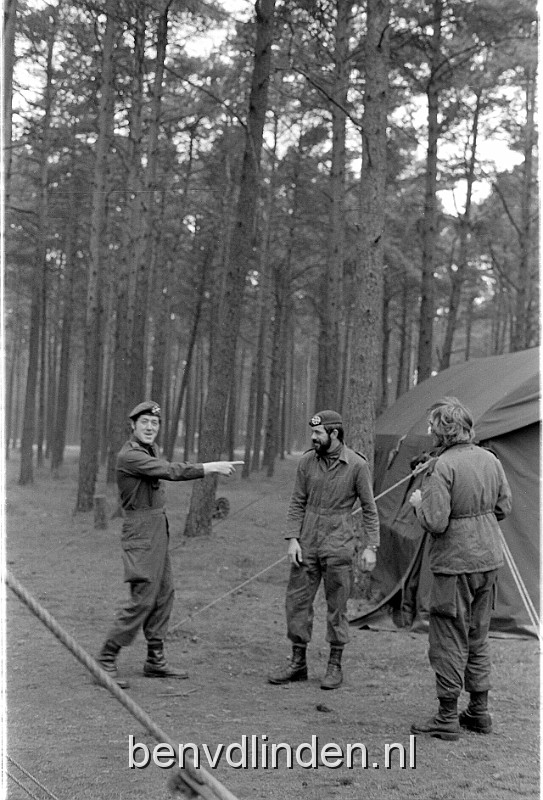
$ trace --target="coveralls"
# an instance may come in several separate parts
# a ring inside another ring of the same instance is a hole
[[[168,522],[164,507],[165,498],[160,479],[174,481],[191,480],[205,477],[203,465],[168,461],[158,457],[155,446],[144,444],[133,438],[124,444],[117,457],[116,472],[121,504],[125,514],[123,521],[121,541],[125,582],[130,584],[130,599],[120,612],[107,638],[121,646],[132,644],[141,626],[147,641],[165,639],[174,599],[174,585],[168,548],[169,536]]]
[[[436,461],[432,471],[423,476],[421,505],[415,511],[424,529],[431,533],[429,560],[433,578],[430,598],[429,659],[436,676],[437,697],[441,699],[451,700],[458,697],[463,686],[467,692],[486,692],[490,687],[490,659],[488,635],[497,582],[497,570],[503,563],[503,552],[498,522],[510,513],[512,505],[511,491],[501,464],[493,453],[471,443],[453,445],[443,452]]]
[[[365,458],[343,444],[336,454],[320,456],[313,450],[304,453],[298,465],[294,488],[288,511],[286,538],[298,538],[301,547],[303,563],[299,566],[292,565],[286,595],[287,636],[296,645],[306,645],[311,639],[313,623],[313,602],[322,578],[327,604],[327,627],[326,640],[333,646],[342,646],[349,641],[349,627],[346,615],[347,603],[351,591],[355,534],[352,514],[356,501],[360,499],[364,526],[370,545],[379,545],[379,520],[371,485],[369,468]]]

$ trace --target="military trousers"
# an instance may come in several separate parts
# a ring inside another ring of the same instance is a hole
[[[293,644],[304,645],[311,641],[314,613],[313,607],[315,597],[322,580],[327,606],[327,626],[326,639],[331,645],[342,646],[349,641],[349,626],[346,615],[347,605],[351,590],[353,569],[352,564],[352,557],[350,553],[341,552],[336,555],[317,556],[304,554],[304,563],[299,566],[292,565],[286,594],[287,635]]]
[[[453,699],[459,696],[463,688],[468,692],[481,692],[490,689],[491,662],[488,635],[496,588],[497,569],[486,572],[452,575],[434,574],[430,600],[429,644],[429,659],[436,676],[436,692],[439,699]]]
[[[129,600],[119,612],[107,637],[121,646],[126,646],[132,643],[141,627],[147,640],[165,640],[174,600],[174,584],[168,547],[169,543],[168,521],[162,508],[136,512],[128,512],[124,520],[121,541],[123,553],[124,577],[130,588]]]

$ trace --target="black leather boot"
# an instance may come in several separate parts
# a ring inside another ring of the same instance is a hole
[[[326,673],[321,683],[321,689],[329,690],[338,688],[341,684],[343,679],[341,666],[341,662],[343,651],[343,647],[331,646],[328,664]]]
[[[416,723],[411,726],[411,733],[416,734],[428,735],[437,738],[450,741],[455,741],[459,739],[460,733],[460,728],[457,710],[457,698],[447,699],[439,698],[439,709],[436,715],[422,723]]]
[[[474,732],[484,734],[490,734],[492,731],[492,720],[491,716],[488,712],[488,691],[483,691],[479,692],[471,692],[468,706],[466,710],[460,713],[459,718],[459,722],[462,727]]]
[[[118,684],[120,688],[125,689],[129,688],[128,680],[118,677],[118,671],[116,661],[118,655],[122,647],[112,640],[107,640],[103,645],[97,660],[102,669]]]
[[[293,645],[291,659],[286,667],[277,669],[268,676],[269,683],[274,684],[282,684],[290,682],[303,681],[307,680],[306,646],[298,645]]]
[[[167,678],[186,679],[190,676],[186,673],[169,666],[165,658],[163,640],[149,640],[147,643],[147,659],[144,665],[143,672],[146,677],[159,678]]]

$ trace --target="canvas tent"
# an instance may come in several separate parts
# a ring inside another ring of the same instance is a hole
[[[376,496],[411,472],[411,460],[432,446],[427,431],[427,409],[435,401],[446,395],[456,396],[469,407],[474,416],[477,441],[489,446],[500,458],[513,492],[513,513],[500,524],[511,555],[534,606],[539,614],[539,500],[540,426],[539,347],[520,352],[476,359],[456,365],[421,383],[404,395],[378,418],[376,427],[375,490]],[[415,476],[378,500],[381,525],[381,544],[377,566],[371,577],[371,601],[364,613],[351,619],[352,624],[361,627],[383,618],[384,611],[392,615],[395,624],[417,630],[426,627],[430,576],[427,559],[428,537],[421,528],[407,499],[422,480]],[[535,631],[510,568],[506,563],[500,571],[497,601],[490,628],[496,635],[531,634]]]

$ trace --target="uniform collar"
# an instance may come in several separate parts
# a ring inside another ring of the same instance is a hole
[[[345,450],[345,446],[342,442],[338,448],[331,453],[326,453],[326,455],[322,456],[315,453],[317,459],[322,461],[328,466],[330,466],[336,462],[340,460],[346,462],[347,460]]]
[[[146,452],[153,456],[157,455],[156,454],[155,445],[151,444],[148,445],[142,442],[133,434],[130,441],[137,446],[141,448]]]

